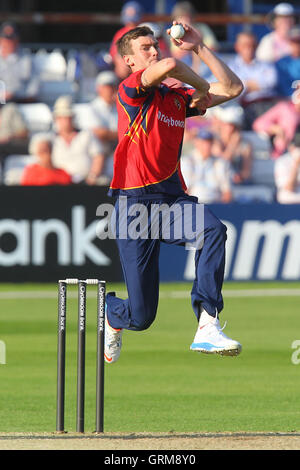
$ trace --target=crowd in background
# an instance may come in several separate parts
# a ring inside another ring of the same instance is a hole
[[[196,11],[190,2],[178,2],[172,10],[172,19],[191,24],[199,30],[206,45],[216,52],[243,81],[244,91],[240,97],[224,106],[208,109],[205,115],[187,119],[182,152],[182,172],[188,187],[188,192],[206,203],[241,201],[277,201],[281,203],[300,203],[300,31],[293,6],[287,3],[279,3],[272,12],[272,31],[259,40],[252,32],[245,30],[237,35],[232,52],[225,54],[212,29],[204,24],[194,23]],[[118,85],[130,72],[117,51],[116,42],[125,32],[141,24],[143,12],[139,3],[130,1],[125,4],[121,12],[123,26],[112,39],[106,51],[92,55],[80,51],[67,58],[56,51],[51,54],[52,67],[45,78],[45,68],[39,67],[46,54],[24,50],[16,26],[10,22],[2,24],[0,31],[0,152],[3,184],[40,185],[73,184],[108,185],[112,176],[114,150],[118,142],[116,101]],[[169,25],[147,23],[159,41],[162,57],[173,56],[184,62],[210,82],[215,79],[195,54],[181,51],[170,43],[165,31]],[[186,85],[172,80],[172,87]]]

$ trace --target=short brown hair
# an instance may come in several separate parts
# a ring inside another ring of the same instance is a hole
[[[139,37],[151,35],[154,36],[153,32],[149,27],[145,26],[141,26],[132,29],[125,33],[117,42],[117,47],[118,53],[122,56],[130,54],[132,54],[131,41],[136,39]]]

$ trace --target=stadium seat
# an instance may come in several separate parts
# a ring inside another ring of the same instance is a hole
[[[75,115],[74,119],[76,127],[80,129],[81,130],[88,130],[97,127],[98,122],[94,112],[89,103],[74,103],[73,108]]]
[[[3,168],[3,184],[8,185],[20,185],[22,175],[25,167],[28,165],[36,162],[36,157],[29,155],[11,155],[6,157]]]
[[[265,185],[254,184],[252,185],[237,185],[232,187],[232,193],[234,201],[242,203],[249,202],[262,202],[269,203],[274,202],[275,198],[275,188],[269,187]]]
[[[253,149],[253,154],[254,158],[261,159],[269,159],[270,157],[271,149],[271,145],[269,137],[263,134],[259,134],[253,131],[243,131],[242,134],[245,140],[251,144]]]
[[[276,190],[274,176],[274,160],[270,159],[254,158],[252,169],[252,184],[248,185],[236,185],[232,188],[234,200],[241,202],[264,202],[269,203],[274,202]]]
[[[52,123],[52,114],[50,108],[44,103],[32,103],[28,104],[19,104],[18,108],[22,115],[28,128],[30,133],[42,132],[50,130]]]
[[[66,77],[67,68],[67,64],[65,59],[63,55],[59,50],[55,50],[49,53],[45,50],[41,50],[36,53],[34,57],[34,61],[35,69],[41,80],[64,80]]]
[[[59,81],[57,80],[44,80],[46,81],[41,81],[40,85],[39,94],[39,100],[45,103],[49,106],[52,106],[58,97],[62,95],[70,95],[74,99],[77,92],[77,88],[76,84],[68,80]]]
[[[274,160],[271,159],[265,160],[255,158],[253,162],[252,173],[252,179],[255,185],[256,184],[266,185],[270,187],[275,187],[274,174]]]
[[[85,103],[89,102],[95,98],[97,96],[96,93],[95,81],[96,81],[95,77],[84,77],[79,80],[79,100],[80,102]]]
[[[78,53],[76,50],[77,49],[70,49],[67,54],[66,59],[67,68],[66,73],[66,79],[72,82],[76,80],[77,62],[76,57]]]

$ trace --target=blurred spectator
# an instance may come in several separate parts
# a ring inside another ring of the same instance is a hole
[[[216,38],[213,32],[206,24],[200,23],[195,23],[195,16],[197,13],[192,3],[188,1],[181,2],[177,2],[171,11],[172,21],[176,21],[180,23],[186,23],[191,25],[197,29],[201,34],[204,42],[211,50],[217,50],[219,46]],[[211,73],[206,65],[202,63],[199,57],[192,52],[181,50],[171,42],[170,45],[170,49],[171,55],[184,62],[203,77],[206,78],[206,75],[210,75]]]
[[[255,132],[268,134],[272,142],[273,149],[271,154],[272,158],[276,158],[283,154],[287,149],[294,137],[298,127],[300,124],[300,98],[297,99],[297,90],[295,93],[296,98],[286,101],[281,101],[255,120],[253,124],[253,129]]]
[[[194,140],[194,149],[191,154],[183,157],[181,167],[184,178],[187,185],[189,194],[197,197],[200,203],[213,203],[222,202],[227,203],[231,201],[232,197],[231,193],[230,174],[230,168],[229,163],[222,159],[214,156],[212,151],[214,136],[209,130],[200,130]]]
[[[40,133],[42,134],[36,134],[31,138],[29,146],[29,153],[37,158],[37,162],[26,167],[23,173],[21,181],[21,185],[28,186],[62,185],[67,185],[72,183],[71,176],[62,169],[54,167],[51,154],[52,150],[52,139],[51,135]]]
[[[0,144],[6,144],[14,140],[20,140],[27,139],[28,135],[28,130],[26,126],[25,122],[16,104],[12,103],[7,103],[7,104],[0,106]]]
[[[52,154],[54,166],[61,168],[70,174],[74,183],[86,182],[91,185],[100,183],[102,176],[105,184],[108,180],[103,173],[105,160],[101,143],[94,136],[91,131],[85,130],[80,131],[75,128],[73,121],[72,99],[68,96],[61,96],[55,103],[53,112],[56,135],[53,142],[53,150]]]
[[[15,25],[7,22],[2,24],[0,31],[0,80],[5,83],[4,98],[4,102],[11,101],[24,102],[34,100],[38,94],[39,88],[39,79],[34,70],[33,63],[30,52],[20,49],[19,36]]]
[[[118,134],[117,129],[118,119],[116,101],[117,88],[119,81],[114,73],[110,71],[106,71],[99,74],[96,80],[96,85],[97,97],[91,103],[92,108],[98,122],[98,126],[93,131],[96,137],[100,140],[103,145],[103,151],[106,160],[105,167],[105,172],[111,176],[112,176],[113,164],[113,154],[118,142]]]
[[[255,35],[249,32],[242,32],[236,37],[235,47],[236,55],[228,64],[229,66],[243,82],[244,86],[244,90],[238,99],[240,103],[244,108],[245,112],[245,119],[244,124],[246,129],[251,129],[254,119],[272,106],[276,94],[277,74],[274,64],[259,60],[255,58],[255,53],[257,45],[257,41]]]
[[[295,11],[293,6],[288,3],[280,3],[276,5],[271,14],[273,31],[263,36],[258,46],[256,54],[259,60],[264,61],[274,62],[291,53],[290,44],[288,36],[290,30],[295,24]]]
[[[129,1],[124,4],[121,11],[121,20],[124,25],[122,28],[117,31],[113,37],[110,49],[109,51],[113,61],[115,73],[121,81],[126,78],[130,74],[130,69],[124,62],[122,58],[117,51],[117,41],[128,31],[136,27],[140,23],[143,13],[143,8],[139,2],[133,1]]]
[[[214,126],[216,126],[216,139],[213,150],[214,155],[222,158],[230,163],[232,175],[232,184],[246,184],[251,182],[252,164],[252,146],[244,140],[241,130],[244,115],[243,110],[240,106],[229,105],[223,107],[221,106],[217,107],[214,112]]]
[[[215,35],[211,28],[207,25],[203,23],[195,23],[195,17],[198,13],[197,11],[191,2],[188,1],[176,2],[171,12],[172,20],[174,20],[192,25],[201,33],[205,45],[211,49],[216,50],[219,48],[219,44]]]
[[[291,54],[282,58],[276,63],[276,67],[278,72],[278,92],[283,96],[291,96],[295,87],[294,85],[298,80],[300,84],[300,27],[298,26],[291,29],[289,33],[289,39],[291,47]]]
[[[291,204],[296,203],[300,204],[300,140],[299,138],[290,145],[288,153],[285,154],[276,160],[274,170],[275,182],[277,190],[277,202],[284,204]]]

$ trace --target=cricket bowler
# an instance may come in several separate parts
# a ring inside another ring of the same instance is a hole
[[[204,205],[199,203],[197,198],[186,194],[186,188],[180,169],[180,158],[186,118],[205,113],[206,109],[236,98],[243,90],[242,82],[203,42],[198,32],[191,25],[183,24],[185,32],[181,39],[169,38],[178,48],[195,53],[209,68],[216,79],[215,83],[208,83],[184,63],[172,57],[161,59],[158,43],[151,29],[145,26],[137,27],[124,34],[118,41],[118,51],[131,70],[131,74],[119,84],[117,101],[118,113],[118,144],[114,156],[114,172],[108,195],[116,198],[115,211],[121,226],[116,230],[116,240],[129,298],[124,300],[111,293],[107,294],[106,309],[105,362],[114,363],[120,356],[124,329],[139,331],[149,328],[156,316],[159,296],[159,252],[161,242],[185,247],[191,240],[185,229],[178,237],[178,219],[184,228],[195,226],[195,278],[191,292],[191,304],[197,320],[197,330],[190,348],[192,351],[229,356],[238,355],[241,351],[241,344],[225,335],[220,327],[219,315],[223,308],[222,288],[224,276],[225,258],[226,226]],[[143,207],[143,236],[119,236],[134,221],[135,207]],[[184,86],[168,86],[169,79],[180,81]],[[127,214],[120,214],[125,199]],[[164,212],[167,208],[169,217],[166,228]],[[153,231],[154,215],[159,222]],[[197,221],[199,211],[204,215]],[[162,217],[157,219],[160,208]]]

